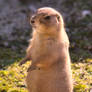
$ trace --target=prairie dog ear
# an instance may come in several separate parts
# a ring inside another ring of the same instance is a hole
[[[60,21],[60,16],[57,16],[58,21]]]
[[[56,15],[58,22],[60,22],[60,16],[58,15]]]

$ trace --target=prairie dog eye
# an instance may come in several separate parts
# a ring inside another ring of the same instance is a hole
[[[52,16],[48,16],[44,17],[45,20],[49,20],[51,17]]]

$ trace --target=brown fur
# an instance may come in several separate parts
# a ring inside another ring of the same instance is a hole
[[[34,21],[34,23],[31,23],[33,28],[33,36],[31,41],[27,50],[27,55],[31,57],[32,61],[32,65],[28,72],[26,80],[27,84],[27,89],[28,87],[29,92],[71,92],[73,91],[72,82],[72,76],[70,64],[69,49],[69,41],[66,33],[64,29],[64,25],[62,17],[57,11],[51,8],[45,7],[46,8],[42,8],[38,9],[34,16],[31,18],[31,22]],[[46,18],[46,16],[50,16],[50,18]],[[31,68],[36,70],[31,71]]]

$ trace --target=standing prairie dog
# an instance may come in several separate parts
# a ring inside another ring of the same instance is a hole
[[[63,19],[59,12],[53,9],[48,7],[43,7],[45,8],[39,8],[36,12],[31,18],[31,23],[33,30],[33,36],[31,41],[30,42],[29,46],[27,50],[27,55],[25,61],[24,59],[25,63],[27,59],[31,59],[32,61],[32,65],[29,69],[26,80],[27,86],[29,92],[73,92],[72,78],[72,74],[70,65],[69,48],[69,41],[66,32],[65,32]],[[31,71],[31,68],[35,70]]]

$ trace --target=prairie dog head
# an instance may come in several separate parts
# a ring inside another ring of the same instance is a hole
[[[55,32],[55,34],[59,32],[61,29],[61,28],[65,27],[62,25],[64,25],[62,15],[61,17],[60,13],[52,8],[46,7],[42,8],[39,8],[36,12],[31,18],[31,22],[30,20],[33,29],[36,31],[38,31],[40,33],[50,34],[54,34]]]

